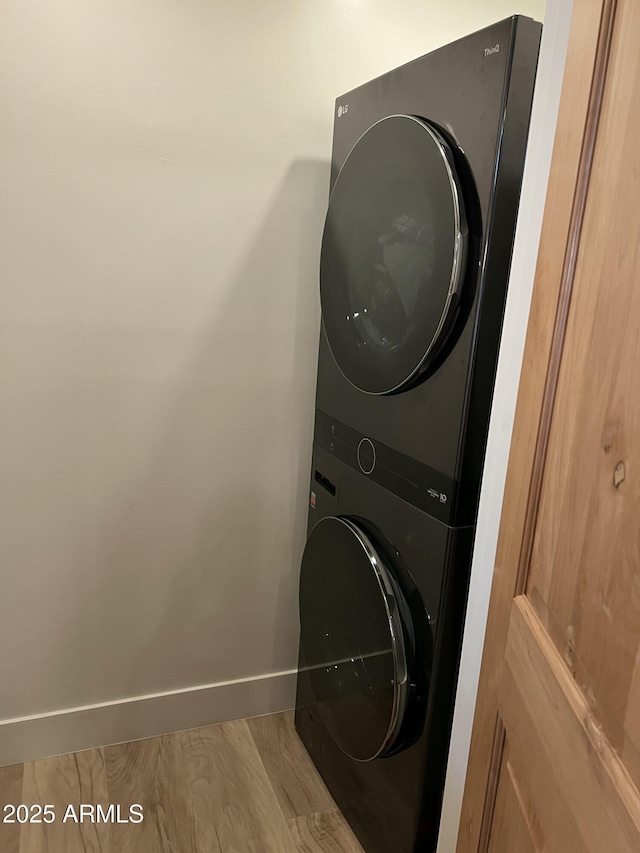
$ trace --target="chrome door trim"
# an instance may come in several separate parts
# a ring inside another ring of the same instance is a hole
[[[391,641],[394,666],[394,688],[393,703],[390,722],[385,738],[376,752],[366,759],[356,758],[341,747],[342,751],[354,760],[364,763],[374,760],[384,754],[395,742],[400,732],[407,703],[409,684],[407,660],[402,623],[394,583],[383,561],[369,538],[359,526],[347,517],[337,516],[330,516],[321,520],[317,526],[326,522],[338,522],[343,524],[356,538],[363,550],[371,566],[379,586],[386,612]]]
[[[393,388],[377,392],[366,391],[353,383],[342,369],[332,350],[330,339],[325,327],[325,337],[335,363],[346,380],[360,392],[373,396],[382,396],[394,393],[413,381],[421,371],[425,362],[437,344],[448,319],[453,298],[459,291],[466,259],[466,239],[468,232],[466,216],[464,211],[462,189],[455,173],[448,144],[440,134],[424,120],[416,116],[401,114],[392,114],[376,121],[361,135],[351,148],[340,169],[330,194],[325,221],[325,225],[331,205],[331,202],[342,172],[358,144],[376,126],[388,120],[400,118],[414,121],[431,136],[436,145],[443,160],[451,188],[454,205],[454,257],[446,301],[436,330],[420,361],[413,371]],[[324,329],[324,312],[321,311],[321,321]]]

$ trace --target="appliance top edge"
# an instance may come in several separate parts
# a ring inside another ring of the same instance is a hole
[[[473,38],[477,38],[483,34],[489,31],[503,27],[508,23],[513,31],[516,27],[519,21],[528,21],[539,24],[536,20],[529,16],[519,14],[515,14],[489,25],[479,30],[474,31],[434,49],[399,66],[383,73],[339,95],[335,99],[336,106],[345,99],[393,74],[402,68],[406,68],[412,65],[451,47],[453,45],[459,44]]]

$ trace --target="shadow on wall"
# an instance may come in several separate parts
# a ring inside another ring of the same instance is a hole
[[[247,258],[209,320],[203,322],[184,371],[172,381],[170,393],[163,393],[163,411],[159,414],[153,450],[136,477],[136,486],[115,526],[105,536],[111,547],[90,569],[101,580],[93,586],[91,597],[80,604],[90,612],[90,633],[81,640],[83,665],[76,665],[72,694],[90,693],[94,702],[264,674],[296,666],[298,633],[297,584],[300,557],[305,539],[319,319],[318,275],[319,249],[328,186],[329,164],[317,161],[298,161],[288,170]],[[58,660],[78,659],[78,648],[59,650]]]

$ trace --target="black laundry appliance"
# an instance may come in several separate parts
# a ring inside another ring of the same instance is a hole
[[[308,531],[300,578],[300,644],[295,727],[338,804],[368,853],[409,853],[435,850],[450,731],[478,498],[542,25],[517,15],[427,55],[350,92],[336,101],[330,198],[321,251],[320,283],[322,314]]]

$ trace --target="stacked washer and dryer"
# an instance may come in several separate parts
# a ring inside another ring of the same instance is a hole
[[[331,194],[322,245],[320,279],[322,316],[307,539],[300,575],[300,649],[295,722],[297,731],[336,801],[367,853],[409,853],[435,850],[449,741],[478,499],[526,145],[541,25],[518,15],[444,47],[356,89],[337,100],[332,159]]]

